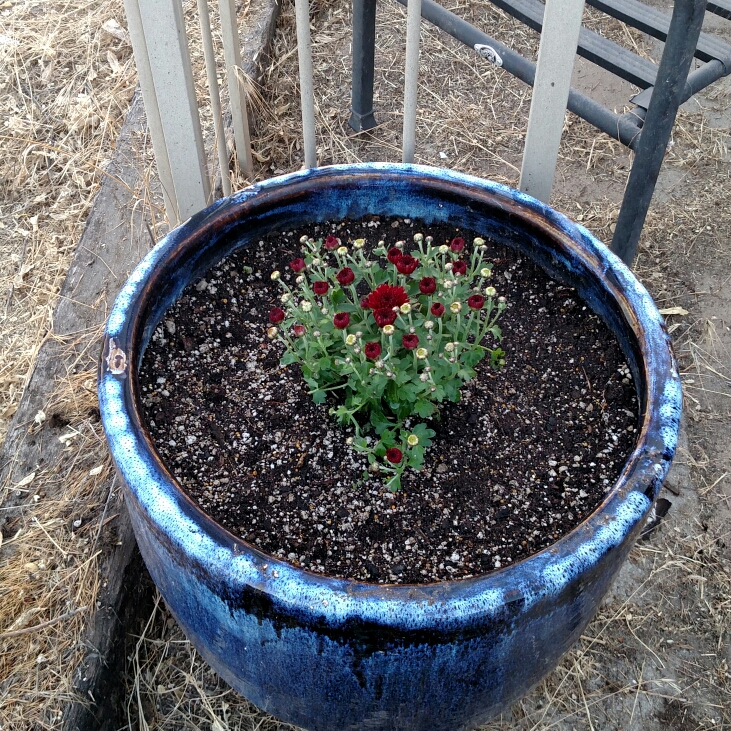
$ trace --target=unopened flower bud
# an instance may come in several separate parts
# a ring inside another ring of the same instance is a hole
[[[395,245],[396,248],[403,249],[405,241],[397,241]]]
[[[485,278],[489,278],[492,276],[492,272],[490,268],[486,267],[485,267],[480,270],[480,275]]]
[[[424,238],[422,233],[415,233],[413,237],[414,242],[418,243],[422,241],[423,241]]]
[[[318,330],[314,330],[313,333],[312,333],[315,338],[319,338],[321,336],[321,332]]]
[[[446,254],[449,250],[449,246],[445,245],[440,245],[442,246],[439,246],[438,250],[440,254]]]
[[[428,382],[429,378],[429,375],[426,373],[422,373],[419,377],[421,382]]]
[[[346,345],[351,346],[355,345],[355,344],[357,340],[356,336],[353,334],[348,334],[345,339],[345,341]]]
[[[343,246],[341,246],[336,250],[337,254],[344,255],[346,255],[348,252],[347,247]]]
[[[291,298],[291,294],[287,292],[285,292],[285,293],[281,295],[280,300],[281,302],[286,304]]]
[[[376,474],[380,472],[380,467],[378,463],[379,462],[373,462],[373,463],[369,465],[368,470],[372,473]]]
[[[425,348],[417,348],[415,352],[416,358],[420,360],[423,360],[427,358],[428,354],[428,350]]]
[[[426,320],[423,324],[423,327],[427,330],[432,330],[434,326],[434,322],[430,320]]]
[[[444,349],[447,352],[452,352],[454,349],[454,343],[450,342],[449,342],[445,344]]]
[[[436,387],[434,386],[433,385],[430,389],[430,392],[433,393],[436,391]]]
[[[481,246],[485,243],[483,238],[479,237],[477,237],[473,239],[473,245],[477,246]]]
[[[426,366],[424,369],[424,370],[426,373],[430,373],[431,372],[431,368],[430,366]]]
[[[453,356],[449,358],[449,362],[451,363],[455,363],[456,361],[456,357]]]
[[[400,306],[400,312],[405,315],[410,313],[412,308],[410,303],[406,302]]]
[[[498,298],[498,302],[501,304],[506,304],[507,299],[503,296],[501,296]]]
[[[302,244],[306,244],[308,241],[308,237],[305,235],[303,235],[300,239],[300,243]]]
[[[486,296],[490,297],[494,297],[497,293],[495,288],[490,286],[490,287],[485,288],[484,292]]]
[[[363,334],[362,331],[359,330],[358,332],[357,330],[355,334],[357,338],[361,338]]]
[[[453,267],[453,265],[451,262],[447,262],[449,263],[445,264],[445,270],[447,271],[451,271]]]
[[[304,275],[298,275],[295,280],[296,284],[301,285],[303,282],[304,284],[305,279]]]
[[[353,347],[353,351],[356,355],[361,353],[361,348],[358,346]]]
[[[310,312],[312,309],[312,303],[307,300],[302,300],[300,304],[301,309],[305,312]]]
[[[346,357],[345,359],[345,363],[348,364],[349,364],[353,361],[352,360],[350,357]]]
[[[319,258],[314,258],[312,261],[312,266],[319,266],[322,264],[322,260]]]
[[[267,329],[266,334],[269,339],[273,339],[277,336],[278,332],[278,328],[276,326],[272,326]]]
[[[346,441],[346,445],[352,445],[354,441],[353,436],[346,438],[345,443]]]
[[[270,276],[271,280],[275,281],[279,279],[280,277],[280,273],[278,270],[274,270],[271,274]]]
[[[375,361],[375,365],[377,369],[382,369],[384,366],[384,361],[379,359]]]
[[[363,247],[365,244],[365,240],[362,238],[357,238],[353,243],[354,247],[359,249]]]
[[[433,241],[433,237],[431,236],[427,236],[425,239],[425,240],[427,244],[431,244]]]
[[[410,434],[407,438],[407,442],[409,446],[415,447],[419,444],[419,440],[418,436],[414,434]]]
[[[384,334],[388,336],[392,336],[395,331],[395,330],[394,326],[389,324],[389,325],[384,326],[382,329]]]
[[[453,302],[450,306],[450,311],[455,314],[459,313],[460,312],[462,308],[462,304],[459,302]]]

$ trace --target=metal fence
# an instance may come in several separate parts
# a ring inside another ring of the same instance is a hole
[[[530,62],[430,0],[397,0],[407,7],[402,161],[414,162],[421,18],[426,18],[476,50],[481,56],[533,86],[519,188],[544,202],[549,201],[567,107],[633,149],[636,155],[611,247],[629,264],[633,259],[680,102],[731,71],[731,47],[700,32],[707,0],[676,0],[672,20],[635,0],[587,0],[591,4],[666,41],[660,67],[582,28],[583,0],[492,0],[541,33],[537,64]],[[205,155],[183,15],[181,0],[124,0],[168,218],[174,226],[210,203],[213,187]],[[218,0],[225,70],[238,166],[253,181],[251,145],[234,0]],[[375,11],[376,0],[353,0],[353,113],[350,124],[357,130],[375,125],[372,106]],[[636,111],[619,116],[570,88],[576,49],[583,55],[646,89],[635,99]],[[312,62],[308,0],[295,0],[305,168],[317,166]],[[232,192],[208,2],[197,0],[223,194]],[[708,10],[731,18],[728,0],[717,0]],[[688,73],[694,55],[707,63],[700,70]]]

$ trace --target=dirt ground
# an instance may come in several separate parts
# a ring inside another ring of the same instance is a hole
[[[484,727],[485,731],[722,729],[731,727],[731,559],[729,531],[731,484],[731,236],[730,81],[728,77],[685,105],[677,121],[634,268],[667,315],[684,381],[685,425],[682,444],[663,496],[673,503],[668,515],[648,539],[639,543],[584,637],[551,675],[507,713]],[[2,83],[0,94],[9,100],[0,132],[2,229],[0,330],[3,428],[12,414],[42,338],[48,336],[55,297],[128,104],[134,83],[121,3],[46,5],[23,1],[0,4],[0,59],[14,71]],[[423,23],[416,162],[462,170],[516,186],[531,91],[428,24]],[[259,712],[218,679],[200,659],[159,600],[127,637],[127,730],[208,729],[215,731],[291,728]],[[392,3],[379,3],[375,107],[380,126],[369,135],[355,136],[347,127],[350,87],[350,5],[343,0],[312,4],[319,163],[400,159],[405,10]],[[630,151],[568,114],[551,204],[609,242],[631,164]],[[300,168],[301,162],[293,4],[285,1],[262,87],[257,89],[253,137],[258,179]],[[54,715],[68,690],[69,665],[37,660],[51,657],[62,633],[46,630],[15,641],[0,680],[0,727],[7,729],[54,728]],[[38,564],[55,550],[39,529],[0,546],[0,634],[43,618],[39,604],[15,598],[17,582],[30,575],[35,583],[29,595],[46,597],[62,588],[51,584]],[[486,2],[463,0],[449,8],[533,59],[539,37]],[[580,60],[574,84],[613,109],[627,105],[631,87]],[[649,57],[657,58],[659,43],[587,9],[587,25]],[[107,463],[102,441],[83,441],[87,464]],[[89,26],[74,39],[65,27],[71,10]],[[710,28],[731,43],[731,22],[712,18]],[[193,2],[185,6],[192,29],[197,21]],[[94,374],[74,374],[77,389]],[[94,602],[94,586],[84,593],[84,604]],[[65,95],[49,87],[56,75]],[[73,579],[93,584],[88,571]],[[81,415],[70,425],[83,431]],[[88,148],[98,162],[90,167]],[[73,635],[80,627],[62,625]],[[13,486],[3,486],[3,500]]]

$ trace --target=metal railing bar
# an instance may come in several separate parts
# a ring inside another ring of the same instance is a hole
[[[235,4],[234,0],[219,0],[219,6],[229,98],[231,110],[237,159],[240,167],[249,179],[253,181],[253,165],[246,97],[246,91],[237,73],[241,70],[242,63]]]
[[[415,151],[415,132],[418,88],[420,31],[421,25],[421,0],[407,0],[406,58],[405,63],[403,136],[402,162],[407,163],[413,163]]]
[[[229,196],[232,190],[226,145],[216,67],[216,62],[211,29],[210,17],[207,0],[197,0],[204,53],[210,97],[216,137],[216,146],[221,173],[222,189],[224,196]]]
[[[660,89],[660,94],[654,94],[648,108],[644,130],[639,141],[613,237],[611,248],[628,266],[632,264],[674,123],[702,25],[705,12],[706,0],[676,0],[666,42],[659,68],[656,88]]]
[[[311,44],[309,20],[309,0],[295,0],[300,86],[300,91],[303,129],[303,143],[305,159],[305,168],[312,168],[317,166],[315,126],[314,97]]]

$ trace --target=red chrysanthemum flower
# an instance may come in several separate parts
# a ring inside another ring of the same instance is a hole
[[[318,295],[322,295],[326,294],[329,288],[328,282],[322,281],[317,281],[313,283],[313,292]]]
[[[344,312],[340,312],[335,315],[333,319],[333,323],[336,328],[340,329],[344,329],[349,325],[350,321],[350,317],[348,313]]]
[[[426,294],[433,294],[436,290],[436,280],[432,277],[425,277],[420,280],[419,285],[419,289],[421,293]]]
[[[325,240],[324,244],[325,248],[329,250],[333,250],[339,247],[340,243],[339,239],[332,235],[328,235]]]
[[[392,247],[387,254],[388,261],[394,264],[403,256],[402,251],[396,247]]]
[[[395,307],[399,307],[409,301],[406,290],[402,287],[397,285],[382,284],[372,291],[368,297],[368,305],[371,309],[376,310],[384,309],[391,310]]]
[[[445,310],[444,306],[441,302],[437,302],[431,305],[430,311],[432,315],[436,317],[440,317],[444,314]]]
[[[269,314],[269,319],[271,323],[276,324],[281,322],[285,318],[285,314],[283,310],[278,307],[273,307]]]
[[[462,260],[458,260],[453,263],[452,270],[453,275],[462,275],[466,274],[467,268],[466,262]]]
[[[295,337],[301,337],[305,334],[306,330],[305,326],[301,324],[295,324],[293,327],[293,333]]]
[[[397,270],[402,274],[409,275],[417,268],[419,262],[415,258],[408,254],[402,256],[395,262]]]
[[[360,301],[360,305],[362,309],[370,309],[369,300],[368,296],[364,296]]]
[[[403,454],[401,450],[396,447],[392,447],[386,451],[386,459],[393,464],[397,464],[401,462],[403,458]]]
[[[301,257],[292,261],[289,265],[292,270],[296,273],[298,273],[305,269],[306,265],[305,260]]]
[[[465,240],[461,237],[456,237],[451,241],[450,245],[450,249],[454,252],[459,252],[463,250],[465,246]]]
[[[366,357],[372,360],[376,360],[380,355],[382,351],[381,345],[377,342],[370,342],[365,345],[364,352]]]
[[[376,323],[379,327],[384,327],[387,325],[391,325],[397,320],[397,313],[391,309],[382,308],[374,311],[374,316]]]
[[[476,294],[469,297],[467,303],[469,307],[475,310],[481,309],[484,305],[485,301],[483,295]]]
[[[343,286],[347,285],[353,282],[355,278],[355,275],[352,269],[348,267],[344,267],[336,276],[338,282]]]
[[[410,350],[416,348],[419,342],[419,338],[414,334],[405,334],[402,338],[402,343],[403,347]]]

